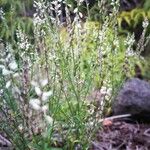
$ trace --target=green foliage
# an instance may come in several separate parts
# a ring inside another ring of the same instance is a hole
[[[142,22],[146,19],[148,19],[149,21],[150,17],[149,15],[150,13],[149,11],[145,11],[144,9],[134,9],[131,11],[127,12],[125,11],[121,12],[121,13],[118,17],[118,24],[119,28],[122,28],[123,21],[124,22],[130,27],[135,28],[138,24]]]
[[[149,0],[145,0],[143,7],[145,10],[150,10],[150,1]]]
[[[148,57],[150,56],[146,57],[144,61],[141,63],[139,65],[141,69],[142,74],[144,78],[145,79],[149,81],[150,81],[150,71],[149,73],[150,67],[150,57]]]
[[[0,3],[0,5],[4,13],[3,15],[4,15],[0,20],[0,27],[1,29],[0,34],[0,38],[6,41],[10,40],[8,41],[14,42],[16,35],[16,30],[18,30],[18,28],[22,28],[29,36],[30,34],[30,38],[32,38],[33,30],[33,22],[31,18],[27,15],[28,11],[31,11],[32,7],[32,1],[28,0],[24,1],[25,0],[1,0]]]

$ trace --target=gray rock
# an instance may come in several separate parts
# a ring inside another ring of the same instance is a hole
[[[114,115],[127,114],[143,116],[144,115],[148,116],[150,120],[150,85],[147,81],[141,80],[137,78],[133,78],[124,83],[123,87],[122,88],[118,94],[114,102],[113,109],[113,111]]]
[[[0,150],[12,150],[13,148],[11,142],[5,138],[5,137],[0,134]]]

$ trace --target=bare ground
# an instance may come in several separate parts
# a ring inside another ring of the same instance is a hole
[[[104,126],[102,130],[99,131],[96,135],[96,140],[93,141],[90,150],[150,150],[150,124],[146,124],[142,123],[141,124],[137,123],[127,123],[123,121],[116,121],[118,122],[114,122],[112,125],[106,126]]]

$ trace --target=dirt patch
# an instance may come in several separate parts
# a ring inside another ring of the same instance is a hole
[[[96,134],[96,140],[92,142],[92,146],[91,146],[90,150],[150,150],[150,124],[144,124],[134,123],[134,124],[123,122],[125,121],[116,121],[118,122],[114,122],[111,126],[106,126]]]

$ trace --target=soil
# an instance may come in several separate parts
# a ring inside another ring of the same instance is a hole
[[[104,126],[103,129],[96,133],[96,140],[93,141],[90,150],[150,150],[150,124],[142,123],[135,123],[137,122],[128,123],[124,121],[117,121],[110,124],[107,125],[109,126]]]

